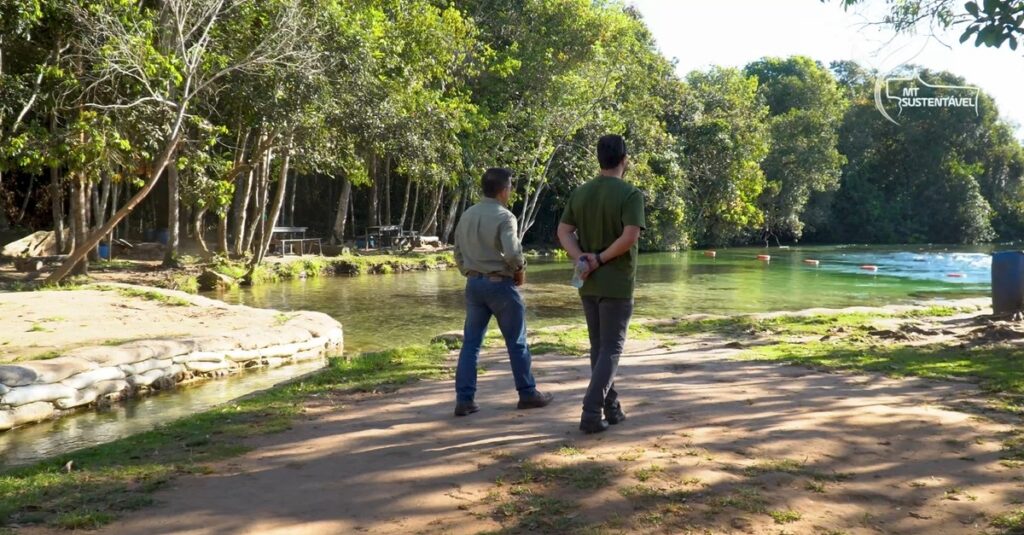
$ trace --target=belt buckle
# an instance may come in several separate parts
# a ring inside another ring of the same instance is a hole
[[[487,279],[492,282],[501,282],[505,280],[505,277],[503,277],[499,275],[489,275],[488,274]]]

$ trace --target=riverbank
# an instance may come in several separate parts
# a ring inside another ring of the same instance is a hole
[[[0,293],[0,329],[4,334],[0,347],[0,431],[65,415],[71,411],[114,402],[187,383],[234,374],[249,368],[281,366],[340,353],[342,342],[342,325],[322,312],[281,312],[228,304],[183,292],[120,284],[104,284],[63,291],[16,292]]]
[[[1010,505],[1024,499],[1018,476],[1024,457],[1016,399],[1024,394],[1023,375],[1012,359],[1019,351],[1020,327],[988,318],[983,299],[912,307],[889,307],[730,317],[701,316],[637,323],[620,364],[620,392],[630,419],[601,436],[582,436],[574,429],[588,370],[578,327],[544,329],[530,334],[538,383],[557,397],[554,406],[540,411],[515,411],[502,350],[487,349],[481,360],[479,413],[463,419],[451,418],[451,368],[455,355],[439,345],[369,354],[346,362],[335,359],[324,372],[142,435],[54,459],[0,478],[6,523],[93,527],[127,515],[109,528],[109,533],[208,533],[231,532],[296,533],[370,531],[628,532],[823,533],[1015,533],[1024,527],[1024,513]],[[143,460],[125,455],[140,448],[155,452]]]
[[[115,283],[154,287],[194,293],[219,287],[236,285],[248,269],[244,261],[221,259],[204,262],[196,257],[182,257],[179,267],[164,267],[160,260],[121,260],[93,262],[88,277],[74,277],[65,283],[64,287],[74,287],[89,283],[98,284]],[[333,256],[269,256],[253,273],[253,284],[258,285],[294,279],[324,276],[350,276],[447,269],[455,265],[451,251],[413,252],[399,255],[355,252]],[[45,264],[40,271],[24,273],[16,270],[14,263],[0,263],[0,290],[30,290],[39,288],[53,266]]]

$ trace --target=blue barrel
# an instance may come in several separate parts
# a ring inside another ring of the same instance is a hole
[[[164,228],[162,229],[157,229],[155,232],[155,241],[160,243],[164,245],[168,245],[170,238],[170,233],[169,229]]]
[[[993,310],[995,314],[1010,314],[1024,310],[1024,251],[1006,251],[993,253],[991,269]]]
[[[105,243],[99,243],[98,248],[99,258],[106,260],[110,260],[111,256],[110,255],[110,248],[109,244]]]

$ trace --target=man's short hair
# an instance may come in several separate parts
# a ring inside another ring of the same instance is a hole
[[[485,196],[490,198],[494,198],[511,185],[511,178],[513,173],[510,169],[504,168],[488,168],[484,173],[481,180],[482,191]]]
[[[621,163],[627,154],[626,143],[622,136],[614,134],[610,134],[600,137],[597,144],[597,154],[600,166],[602,170],[614,169]]]

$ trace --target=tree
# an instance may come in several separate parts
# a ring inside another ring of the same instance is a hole
[[[807,57],[794,56],[789,58],[766,58],[750,64],[745,69],[745,73],[759,79],[758,94],[769,110],[770,149],[761,166],[766,178],[766,186],[757,203],[764,214],[762,238],[767,245],[769,238],[801,238],[804,226],[803,212],[813,194],[838,190],[840,171],[846,159],[837,151],[838,128],[847,103],[831,72]]]

